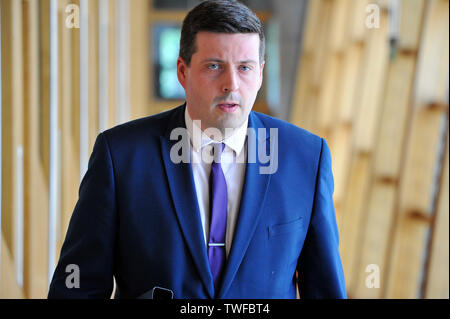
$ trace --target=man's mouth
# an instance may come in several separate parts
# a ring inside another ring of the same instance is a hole
[[[239,106],[239,104],[235,103],[221,103],[216,105],[220,107],[218,108],[224,112],[231,113],[235,111],[236,111]]]

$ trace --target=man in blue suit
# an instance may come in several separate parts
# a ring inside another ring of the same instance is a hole
[[[115,277],[117,298],[157,297],[167,295],[177,298],[296,298],[297,286],[301,298],[346,298],[345,281],[338,249],[338,232],[332,197],[334,187],[330,153],[325,140],[291,124],[251,110],[261,84],[264,65],[264,35],[260,21],[252,11],[236,1],[204,1],[188,13],[183,23],[177,70],[178,78],[186,93],[186,103],[170,111],[126,123],[101,133],[97,138],[89,163],[89,168],[81,183],[77,202],[50,287],[49,298],[110,298]],[[76,268],[76,284],[71,283]]]

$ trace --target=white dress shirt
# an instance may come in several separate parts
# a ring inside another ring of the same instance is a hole
[[[215,141],[208,136],[201,130],[198,122],[192,120],[186,106],[185,115],[185,120],[190,139],[190,157],[196,192],[205,241],[206,247],[209,239],[210,208],[209,199],[209,178],[211,170],[211,157],[204,154],[212,154],[213,143],[224,143],[225,147],[222,153],[221,160],[221,164],[224,174],[227,186],[228,203],[226,235],[226,254],[228,258],[236,225],[245,175],[245,161],[247,154],[246,145],[246,137],[248,122],[248,118],[240,128],[235,129],[232,135],[221,141]]]

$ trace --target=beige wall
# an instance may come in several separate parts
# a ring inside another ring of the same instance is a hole
[[[80,0],[57,0],[57,68],[56,90],[51,84],[51,57],[50,12],[51,0],[33,1],[1,0],[2,89],[2,216],[0,298],[45,298],[48,290],[49,234],[49,218],[51,185],[50,176],[52,169],[56,174],[56,211],[54,236],[55,261],[57,259],[76,200],[80,178],[80,147],[85,144],[89,156],[99,129],[99,97],[100,93],[99,66],[99,48],[99,13],[101,0],[88,0],[88,39],[80,39],[81,29],[66,27],[66,19],[72,12],[64,12],[68,4],[80,5]],[[108,115],[107,128],[118,124],[118,109],[128,107],[122,114],[129,115],[122,122],[154,113],[160,110],[152,106],[149,93],[148,0],[107,0],[107,43],[103,51],[107,52],[108,64],[105,82]],[[80,78],[83,73],[88,81],[87,107],[85,115],[80,115],[81,91]],[[50,128],[51,95],[53,90],[57,91],[57,116],[55,130]],[[56,135],[57,146],[56,165],[51,165],[51,145],[52,129]],[[80,65],[80,40],[88,44],[87,65]],[[80,140],[80,122],[87,119],[87,134],[85,142]],[[116,8],[123,4],[129,11],[129,15],[120,15]],[[124,74],[128,75],[120,86],[116,79]],[[122,74],[118,68],[119,59],[127,71]],[[17,280],[18,271],[22,268],[23,282]],[[18,160],[19,149],[23,148],[23,161]],[[128,104],[120,105],[116,100],[118,96]],[[119,37],[119,28],[124,28],[125,32]],[[21,166],[23,179],[19,180]]]

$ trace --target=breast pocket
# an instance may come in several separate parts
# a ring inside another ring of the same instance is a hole
[[[273,226],[269,226],[269,238],[285,234],[288,234],[298,232],[303,229],[303,222],[302,218],[299,218],[299,219],[286,223],[271,225]]]
[[[266,258],[269,268],[270,283],[273,288],[280,291],[286,291],[290,289],[298,260],[302,247],[305,234],[303,219],[300,218],[289,222],[272,225],[268,226],[268,232],[267,249],[265,253]]]

